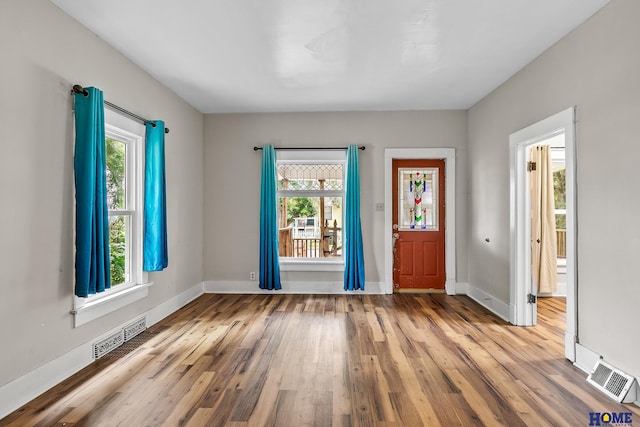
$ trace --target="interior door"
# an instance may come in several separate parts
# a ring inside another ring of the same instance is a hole
[[[408,160],[394,159],[392,163],[393,213],[392,217],[393,221],[393,276],[394,292],[444,292],[446,279],[445,268],[445,183],[443,159],[412,159]]]

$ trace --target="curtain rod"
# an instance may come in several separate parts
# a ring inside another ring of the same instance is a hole
[[[143,123],[143,124],[150,123],[152,127],[156,127],[156,125],[153,121],[146,119],[112,103],[104,99],[104,104],[131,117]],[[89,93],[80,85],[75,84],[72,89],[72,93],[82,94],[86,97]],[[169,133],[169,128],[165,128],[165,133]]]
[[[279,150],[283,151],[290,150],[347,150],[348,147],[274,147],[275,150]],[[254,146],[253,149],[255,151],[261,150],[264,148],[262,147]],[[359,146],[358,149],[361,150],[365,150],[366,146]]]

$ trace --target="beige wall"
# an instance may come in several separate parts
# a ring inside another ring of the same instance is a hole
[[[637,338],[637,312],[640,305],[640,292],[634,266],[640,250],[640,196],[635,179],[640,152],[637,121],[640,115],[640,57],[638,53],[640,3],[634,0],[615,0],[476,105],[469,112],[469,155],[473,160],[469,165],[470,198],[469,255],[469,278],[470,284],[509,302],[509,134],[573,105],[577,105],[577,120],[578,276],[578,318],[579,340],[584,346],[602,355],[613,364],[635,375],[640,375],[640,342]],[[490,245],[483,240],[490,237]]]
[[[351,143],[364,144],[367,150],[360,152],[361,211],[367,282],[382,282],[384,278],[384,212],[375,211],[375,204],[384,202],[384,148],[451,147],[456,148],[457,164],[457,277],[459,281],[467,281],[466,233],[466,132],[467,114],[463,111],[424,111],[420,112],[360,112],[205,115],[204,133],[205,195],[204,201],[205,217],[204,243],[205,279],[215,281],[248,281],[250,271],[258,271],[259,255],[259,212],[261,152],[254,152],[252,146],[270,143],[279,146],[345,146]],[[320,281],[342,281],[342,274],[334,273],[300,274],[283,273],[283,280]]]
[[[0,4],[0,145],[0,193],[2,197],[0,216],[0,339],[4,346],[0,354],[0,386],[63,354],[182,292],[202,280],[202,115],[46,0],[2,0]],[[76,83],[103,89],[107,100],[151,119],[164,119],[171,131],[166,140],[169,251],[170,265],[166,271],[150,275],[155,284],[147,298],[79,328],[72,328],[73,252],[73,160],[72,119],[70,87]]]

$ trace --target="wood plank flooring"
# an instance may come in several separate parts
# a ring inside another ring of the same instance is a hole
[[[226,295],[206,294],[3,419],[0,426],[408,426],[572,426],[589,425],[589,412],[633,412],[633,420],[640,424],[640,408],[633,405],[618,405],[586,383],[584,374],[563,357],[564,299],[540,298],[538,326],[530,328],[513,327],[465,297],[427,294],[365,295]]]

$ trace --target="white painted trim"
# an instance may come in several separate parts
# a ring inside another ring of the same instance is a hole
[[[575,107],[571,107],[510,135],[509,139],[510,161],[510,240],[511,247],[510,256],[510,322],[516,325],[526,326],[535,324],[537,311],[534,304],[527,304],[527,294],[532,293],[530,265],[530,216],[528,206],[528,175],[525,168],[527,147],[564,131],[565,139],[566,181],[567,240],[566,305],[566,333],[571,339],[566,339],[565,357],[575,362],[575,350],[569,349],[570,341],[577,342],[577,290],[576,267],[577,253],[576,249],[577,231],[576,217],[575,130]]]
[[[570,332],[566,331],[565,332],[564,344],[565,346],[565,357],[569,360],[575,362],[576,358],[576,346],[578,345],[577,341],[577,337]]]
[[[392,192],[392,159],[445,159],[445,202],[446,206],[445,223],[445,266],[446,276],[445,289],[448,295],[456,294],[456,217],[455,204],[456,196],[455,177],[456,173],[455,164],[455,148],[418,148],[394,149],[386,148],[384,154],[384,187],[385,191],[384,250],[384,291],[388,294],[393,294],[393,263],[392,240],[392,211],[393,207]]]
[[[583,371],[588,374],[592,371],[596,363],[602,356],[576,342],[575,348],[575,352],[576,356],[575,358],[574,365]]]
[[[473,286],[469,284],[468,286],[467,295],[468,296],[479,304],[487,309],[505,321],[509,322],[509,305],[481,289]]]
[[[149,293],[148,288],[154,284],[151,282],[146,284],[133,286],[125,289],[120,292],[113,293],[101,298],[85,303],[81,306],[71,312],[74,316],[74,327],[78,327],[132,303],[146,297]]]
[[[314,262],[312,261],[286,260],[280,260],[279,264],[281,271],[303,271],[301,272],[316,271],[326,272],[335,271],[344,271],[344,262],[342,258],[337,260],[327,260]]]
[[[199,284],[195,285],[172,298],[154,307],[145,313],[144,314],[147,320],[147,327],[151,326],[178,310],[197,298],[204,294],[204,282],[200,282]],[[134,319],[141,317],[137,315]]]
[[[224,293],[247,294],[269,294],[273,293],[288,294],[344,294],[349,295],[372,294],[384,294],[384,286],[383,282],[365,282],[365,291],[345,291],[343,282],[329,282],[311,281],[307,282],[291,281],[282,281],[282,289],[277,291],[260,289],[258,283],[253,281],[206,281],[204,284],[204,293]]]
[[[93,362],[93,343],[101,338],[97,337],[73,349],[59,357],[0,387],[0,419],[4,417]],[[107,336],[121,329],[143,316],[147,317],[147,326],[151,326],[203,294],[203,283],[200,283],[142,314],[138,314],[115,328],[100,336]]]
[[[456,295],[468,295],[469,283],[467,282],[457,282],[455,287]]]
[[[0,387],[0,419],[4,417],[41,394],[64,380],[93,362],[90,342],[74,349],[60,357],[43,365],[16,379]]]

